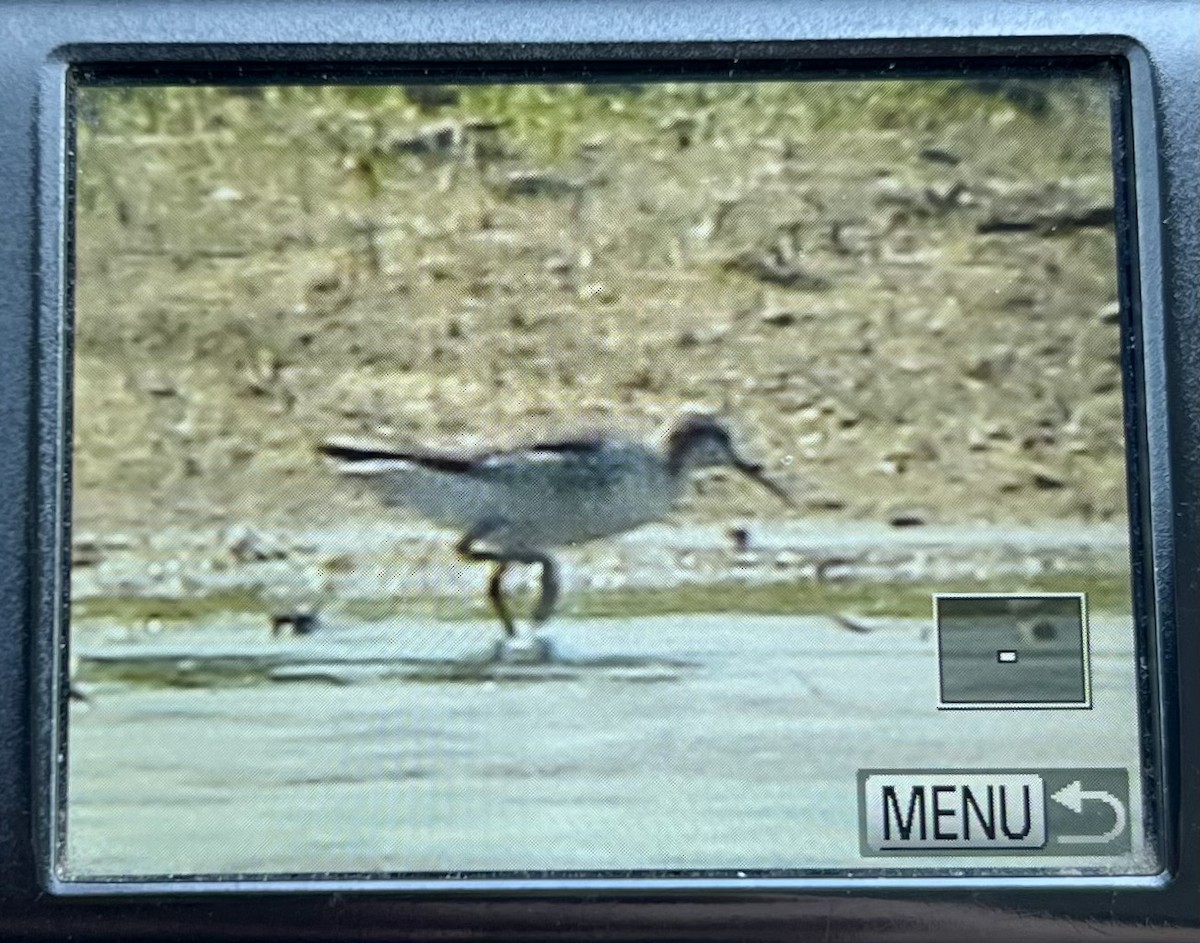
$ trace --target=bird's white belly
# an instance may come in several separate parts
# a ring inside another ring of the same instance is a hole
[[[522,487],[508,489],[494,505],[503,523],[489,542],[511,549],[532,549],[580,543],[625,532],[664,517],[669,510],[673,496],[665,481],[622,481],[614,486],[570,491],[550,488]]]

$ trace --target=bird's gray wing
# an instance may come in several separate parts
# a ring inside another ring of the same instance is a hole
[[[534,443],[528,445],[482,454],[475,458],[472,473],[492,481],[505,482],[516,479],[554,481],[567,485],[571,478],[587,469],[594,475],[604,469],[604,463],[600,459],[605,447],[603,442],[597,439],[573,439],[557,441]]]
[[[625,506],[645,488],[639,478],[647,463],[645,450],[625,442],[589,438],[536,443],[524,447],[471,455],[428,452],[384,446],[326,444],[320,451],[338,464],[339,473],[367,484],[390,506],[407,508],[440,525],[470,531],[484,521],[504,521],[507,530],[488,538],[526,546],[553,545],[562,534],[562,522],[569,524],[568,531],[588,539],[618,532],[643,521],[642,501],[635,501],[633,510]],[[552,529],[546,521],[558,521]]]

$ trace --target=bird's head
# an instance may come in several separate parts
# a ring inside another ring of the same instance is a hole
[[[688,412],[675,419],[668,428],[665,439],[665,452],[669,469],[676,475],[713,467],[731,467],[770,491],[790,506],[795,506],[792,497],[782,486],[766,476],[763,466],[746,460],[735,450],[728,427],[721,419],[714,415],[697,412]]]

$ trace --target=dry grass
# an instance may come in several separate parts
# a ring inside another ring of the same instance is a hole
[[[1117,326],[1104,310],[1115,297],[1112,226],[1062,227],[1058,232],[980,233],[980,222],[999,205],[1050,207],[1058,198],[1111,203],[1106,100],[1097,89],[1054,90],[1043,100],[960,84],[844,83],[803,86],[466,89],[455,104],[418,106],[401,89],[89,90],[82,92],[78,207],[76,503],[79,524],[97,528],[249,520],[299,526],[377,514],[374,505],[337,490],[311,449],[326,434],[352,432],[427,442],[476,442],[589,423],[645,432],[686,402],[701,401],[738,417],[757,451],[807,495],[806,516],[883,520],[903,509],[940,522],[1121,519],[1125,507]],[[711,481],[686,513],[701,519],[753,513],[754,495]],[[754,273],[763,264],[784,268],[784,278]]]

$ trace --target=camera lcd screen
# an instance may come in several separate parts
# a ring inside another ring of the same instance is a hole
[[[1151,874],[1161,869],[1145,772],[1129,513],[1129,313],[1120,302],[1113,117],[1120,89],[1112,72],[1038,77],[293,86],[79,86],[74,93],[69,664],[57,875],[66,881],[288,875],[472,876],[489,875]]]

